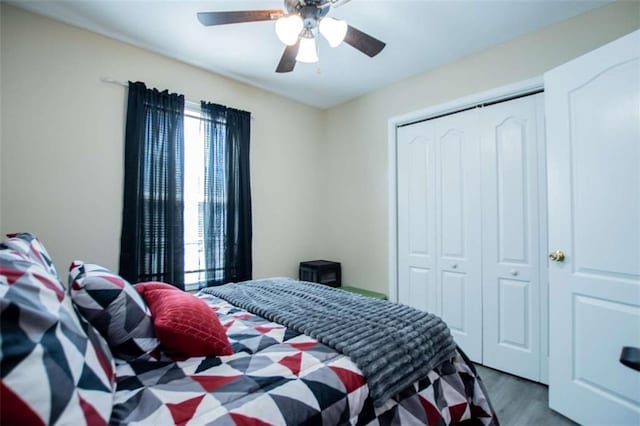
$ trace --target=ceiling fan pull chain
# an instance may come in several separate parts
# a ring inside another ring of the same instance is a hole
[[[316,54],[319,59],[320,57],[320,43],[318,42],[319,40],[319,31],[317,26],[312,32],[314,33],[314,36],[316,40],[315,46],[316,48]],[[319,60],[317,63],[319,69]]]
[[[315,32],[316,42],[316,50],[318,58],[320,58],[320,44],[318,41],[318,30],[317,27]],[[316,74],[318,75],[322,75],[320,62],[319,59],[317,63],[316,61]]]

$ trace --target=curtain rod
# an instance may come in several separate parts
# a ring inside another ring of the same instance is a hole
[[[128,82],[121,81],[113,79],[106,77],[101,77],[100,80],[101,81],[105,83],[113,84],[128,88],[129,86]],[[200,109],[201,105],[200,102],[197,102],[185,99],[185,105],[187,105]],[[255,117],[252,112],[251,115],[251,120],[255,119]],[[193,117],[196,118],[201,118],[199,117]]]

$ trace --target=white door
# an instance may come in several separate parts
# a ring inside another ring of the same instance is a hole
[[[541,304],[540,243],[543,218],[540,211],[547,205],[540,206],[539,173],[538,149],[544,146],[543,114],[544,100],[542,93],[493,105],[480,110],[482,156],[483,250],[483,364],[501,370],[539,382],[541,375]]]
[[[398,202],[398,275],[399,279],[398,302],[440,315],[440,308],[438,302],[439,296],[435,266],[436,257],[435,216],[435,149],[433,121],[428,121],[399,128],[397,136],[398,144],[397,152],[398,164],[397,192]]]
[[[482,305],[481,240],[480,147],[477,129],[477,110],[471,110],[447,116],[434,120],[436,155],[436,207],[437,265],[441,311],[441,316],[450,328],[456,342],[473,361],[482,362]]]
[[[549,367],[550,407],[582,424],[640,424],[640,373],[618,363],[622,346],[640,346],[640,32],[636,32],[576,59],[545,74],[548,165],[549,227],[549,248],[564,252],[564,260],[549,264],[550,319],[550,363]]]

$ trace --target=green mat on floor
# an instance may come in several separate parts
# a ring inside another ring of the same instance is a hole
[[[343,287],[339,287],[340,289],[351,292],[359,294],[365,296],[386,300],[387,296],[383,294],[355,287],[345,286],[341,286]]]

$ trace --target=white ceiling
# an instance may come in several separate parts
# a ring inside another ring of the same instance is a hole
[[[282,8],[285,2],[277,0],[191,1],[103,1],[15,1],[10,3],[22,8],[141,47],[279,94],[312,106],[328,108],[406,78],[429,70],[603,5],[610,1],[574,0],[544,0],[402,1],[354,0],[331,10],[330,16],[339,18],[387,43],[386,47],[376,58],[369,58],[346,44],[333,49],[320,36],[319,49],[320,62],[316,64],[298,63],[292,73],[278,74],[274,71],[285,47],[274,33],[274,22],[261,22],[209,27],[201,26],[195,15],[201,11],[272,9]],[[124,80],[128,76],[105,76]]]

